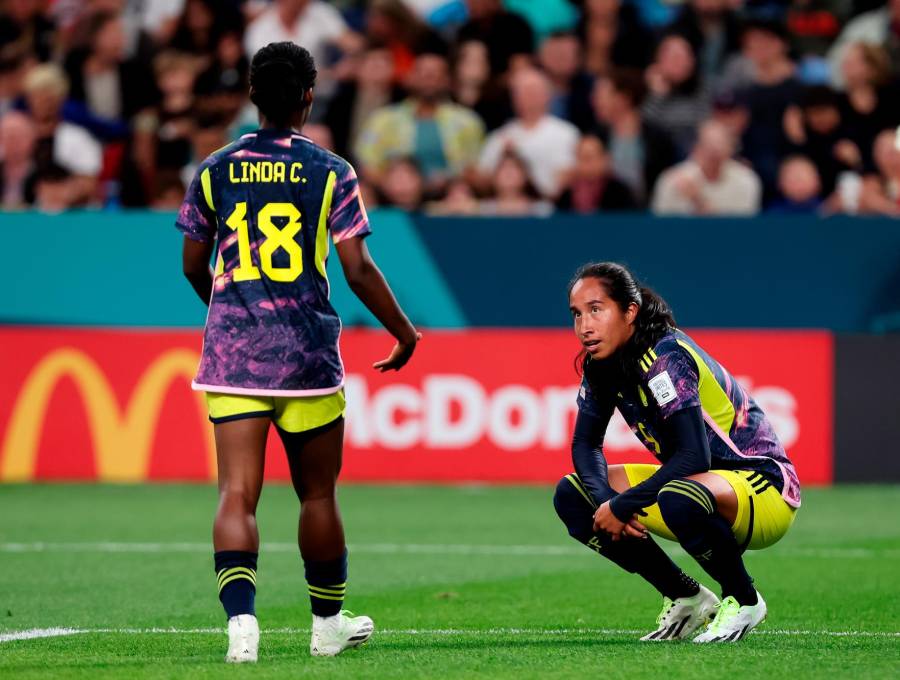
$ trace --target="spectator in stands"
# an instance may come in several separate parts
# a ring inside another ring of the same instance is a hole
[[[764,189],[764,201],[768,202],[777,196],[777,177],[781,158],[788,152],[789,146],[783,127],[783,121],[786,109],[798,99],[802,87],[795,75],[796,66],[789,56],[786,30],[779,21],[756,20],[745,23],[742,39],[742,54],[751,67],[750,85],[742,89],[741,98],[748,110],[749,120],[743,136],[742,145],[743,153],[762,180]]]
[[[849,170],[860,170],[862,157],[858,146],[848,138],[846,127],[842,124],[841,101],[837,94],[829,86],[821,85],[804,89],[797,105],[788,108],[784,121],[786,134],[796,153],[811,159],[820,174],[823,193],[827,195],[833,193],[838,175]]]
[[[125,31],[122,18],[116,13],[101,12],[91,16],[87,25],[85,46],[72,51],[66,60],[66,69],[71,85],[70,95],[73,100],[82,102],[89,112],[98,118],[126,123],[139,112],[157,104],[158,95],[150,70],[137,59],[125,59]]]
[[[527,61],[533,53],[535,48],[534,34],[529,24],[519,15],[505,10],[502,0],[466,0],[469,13],[469,21],[460,28],[456,37],[457,42],[480,41],[488,47],[491,72],[496,77],[510,70],[512,60]]]
[[[845,89],[842,105],[842,114],[848,137],[860,151],[862,166],[869,170],[873,168],[872,152],[876,135],[882,130],[900,124],[900,105],[897,88],[891,84],[891,68],[889,56],[884,47],[863,43],[852,43],[844,49],[841,67]]]
[[[23,91],[23,83],[25,74],[30,66],[25,56],[14,49],[9,49],[5,51],[0,50],[0,115],[14,108],[20,99]]]
[[[40,211],[50,213],[58,213],[82,205],[84,200],[76,179],[66,169],[54,164],[45,169],[37,176],[35,186],[35,208]]]
[[[398,157],[390,160],[383,174],[383,178],[378,186],[379,200],[377,204],[388,207],[395,207],[407,211],[417,211],[423,203],[425,194],[425,182],[415,160],[409,157]]]
[[[224,3],[217,3],[213,0],[184,0],[184,7],[172,39],[168,42],[167,47],[198,58],[198,67],[204,69],[211,65],[217,45],[221,24],[228,11],[228,5]]]
[[[662,130],[673,142],[679,158],[686,157],[695,141],[697,125],[708,117],[710,110],[709,92],[700,79],[692,46],[683,36],[672,34],[663,38],[656,50],[656,58],[645,73],[648,91],[642,107],[643,120]]]
[[[642,120],[640,110],[646,91],[642,72],[632,69],[616,69],[607,76],[599,79],[595,85],[592,99],[593,109],[599,124],[599,134],[612,159],[612,166],[617,177],[629,187],[640,205],[645,205],[660,174],[676,161],[674,146],[663,132]]]
[[[353,78],[341,82],[335,95],[328,104],[323,122],[330,128],[335,150],[341,157],[351,158],[353,149],[367,119],[372,112],[400,101],[404,94],[402,89],[395,84],[394,57],[390,49],[382,43],[370,43],[362,54],[352,57],[354,63]]]
[[[702,81],[708,85],[713,85],[720,74],[727,60],[740,49],[740,25],[735,7],[740,5],[729,0],[691,0],[681,6],[681,10],[669,30],[684,36],[691,44],[697,57],[699,73]]]
[[[550,113],[572,123],[582,131],[594,125],[590,109],[590,102],[593,80],[582,68],[582,47],[574,33],[561,32],[549,35],[541,45],[538,54],[538,63],[550,79],[552,90]]]
[[[156,169],[167,169],[180,170],[191,161],[191,136],[193,129],[193,117],[195,101],[193,92],[197,74],[196,61],[188,55],[172,51],[160,53],[154,62],[154,67],[157,83],[162,95],[155,131],[156,135],[155,163]]]
[[[900,0],[888,0],[883,6],[856,16],[846,25],[827,54],[831,66],[832,82],[839,89],[845,85],[844,75],[841,65],[844,60],[844,52],[854,43],[865,43],[871,45],[883,46],[887,51],[894,72],[900,71],[900,32],[896,29],[900,24]]]
[[[581,136],[577,147],[575,165],[563,183],[564,189],[556,203],[558,209],[584,214],[588,214],[600,211],[624,211],[637,209],[637,204],[628,186],[614,176],[610,158],[600,138],[592,134]]]
[[[44,3],[37,0],[7,0],[3,5],[3,11],[0,15],[0,53],[11,47],[20,54],[35,55],[41,63],[48,61],[53,54],[55,25],[44,14]]]
[[[445,194],[440,200],[432,201],[426,204],[425,210],[428,214],[436,216],[471,216],[479,213],[479,202],[470,184],[461,178],[451,181],[447,187]]]
[[[801,57],[813,56],[824,57],[832,43],[840,32],[844,9],[837,3],[826,0],[791,0],[786,15],[786,21],[791,38],[791,49]]]
[[[502,153],[491,179],[488,198],[480,202],[479,209],[480,214],[508,216],[547,216],[553,211],[553,204],[541,199],[541,195],[529,176],[529,168],[524,159],[511,148],[506,148]]]
[[[493,76],[490,67],[488,48],[482,41],[470,40],[456,46],[453,68],[453,94],[456,102],[473,110],[483,121],[487,130],[491,131],[503,125],[513,114],[507,90],[499,84],[501,79]]]
[[[900,216],[900,150],[897,146],[897,134],[895,130],[890,129],[881,131],[877,136],[874,145],[873,155],[876,171],[863,178],[860,196],[860,213],[875,214],[896,217]]]
[[[766,212],[770,214],[792,215],[813,214],[817,213],[822,207],[822,185],[816,167],[809,158],[799,155],[794,155],[786,158],[781,164],[779,171],[779,190],[780,196]]]
[[[723,90],[713,97],[711,113],[710,118],[724,124],[735,139],[741,139],[749,121],[749,114],[738,94],[729,90]]]
[[[625,4],[618,0],[578,0],[578,4],[583,5],[583,14],[576,28],[576,33],[584,45],[585,54],[584,67],[593,76],[605,76],[615,67],[644,68],[649,61],[652,44],[652,35],[641,23],[637,12],[631,4]]]
[[[402,82],[412,70],[416,54],[426,49],[429,41],[436,39],[433,32],[412,10],[403,0],[372,0],[369,4],[366,19],[366,38],[370,42],[382,45],[389,51],[392,58],[394,74],[397,82]]]
[[[195,85],[196,94],[203,97],[214,97],[228,108],[231,116],[240,106],[235,106],[231,98],[238,96],[242,98],[246,97],[249,84],[250,62],[244,53],[242,32],[239,27],[223,30],[218,36],[212,62],[207,69],[200,74]]]
[[[412,156],[424,176],[430,189],[437,189],[450,178],[461,174],[475,164],[484,134],[483,124],[471,110],[449,101],[449,65],[445,55],[438,53],[425,53],[418,56],[408,82],[409,98],[398,104],[384,107],[374,112],[365,124],[356,146],[356,156],[363,174],[368,180],[378,184],[391,159]]]
[[[172,170],[168,170],[160,173],[155,178],[155,185],[152,193],[153,199],[150,204],[150,207],[155,210],[168,211],[178,211],[183,202],[186,188],[181,178],[181,174]]]
[[[24,112],[10,111],[0,117],[0,210],[15,210],[27,207],[34,203],[35,193],[36,167],[33,156],[36,139],[35,123]]]
[[[68,81],[62,69],[49,63],[34,67],[26,76],[24,84],[25,97],[30,115],[35,124],[36,139],[35,158],[39,180],[53,169],[61,169],[66,175],[56,171],[53,180],[66,185],[60,192],[66,194],[66,201],[72,205],[88,203],[94,195],[97,179],[102,167],[102,149],[100,144],[83,128],[63,120],[61,114],[69,89]]]
[[[530,179],[545,198],[554,199],[559,194],[561,174],[573,165],[579,133],[575,125],[549,114],[551,93],[549,79],[541,72],[532,68],[518,70],[511,76],[510,87],[515,118],[488,136],[479,161],[479,169],[482,174],[482,183],[489,184],[490,175],[494,173],[507,152],[514,151],[526,164]]]
[[[320,0],[274,0],[269,8],[264,11],[248,25],[244,40],[245,53],[249,60],[262,47],[272,42],[291,41],[305,47],[313,57],[321,77],[325,73],[329,62],[327,49],[333,46],[347,52],[359,51],[363,45],[361,37],[349,29],[340,12],[328,3]]]
[[[671,168],[662,174],[654,191],[652,203],[652,211],[658,215],[692,215],[696,216],[733,215],[751,216],[759,212],[761,205],[761,185],[759,177],[749,168],[733,159],[736,141],[723,124],[709,120],[701,126],[697,142],[689,159]]]

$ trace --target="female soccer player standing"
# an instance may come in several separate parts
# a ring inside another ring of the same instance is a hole
[[[615,263],[593,263],[579,268],[568,289],[575,332],[585,353],[572,450],[575,472],[558,483],[553,505],[571,535],[628,571],[642,576],[663,595],[663,608],[654,631],[640,639],[655,641],[685,639],[712,619],[695,643],[739,641],[766,617],[766,605],[743,564],[743,550],[766,548],[779,540],[790,527],[800,503],[799,482],[793,466],[763,412],[731,375],[677,327],[668,305],[650,290],[639,285],[627,268]],[[605,430],[616,407],[645,446],[661,461],[661,465],[624,465],[608,467],[602,452]],[[677,541],[722,588],[723,601],[685,574],[648,535],[647,531]]]
[[[338,347],[341,323],[330,303],[326,264],[331,236],[350,287],[398,342],[388,358],[373,365],[381,371],[400,369],[412,356],[419,336],[398,305],[363,242],[370,229],[354,171],[348,163],[299,134],[312,106],[316,69],[308,50],[288,42],[270,44],[256,52],[251,64],[250,97],[259,110],[260,129],[215,152],[200,165],[179,214],[176,225],[184,234],[183,271],[202,300],[209,305],[202,355],[193,389],[205,390],[217,448],[219,499],[213,533],[219,596],[228,616],[229,662],[257,661],[259,630],[254,608],[259,540],[255,516],[263,478],[265,443],[273,422],[286,449],[293,484],[300,501],[299,542],[313,613],[311,654],[330,657],[367,640],[374,630],[370,617],[350,617],[341,610],[347,583],[347,551],[334,489],[341,465],[344,424],[343,367]],[[214,273],[208,267],[215,243],[218,255]]]

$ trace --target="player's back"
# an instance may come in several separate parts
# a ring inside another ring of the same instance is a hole
[[[219,242],[213,290],[206,330],[203,356],[196,384],[203,389],[231,388],[258,393],[322,394],[339,388],[344,377],[337,345],[341,324],[329,301],[325,265],[329,248],[329,231],[334,242],[369,233],[368,221],[360,199],[355,173],[347,162],[294,132],[263,129],[245,136],[211,155],[200,167],[179,216],[178,226],[188,237]]]

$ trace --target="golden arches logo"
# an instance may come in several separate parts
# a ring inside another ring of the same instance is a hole
[[[165,396],[173,380],[180,378],[190,380],[198,364],[198,354],[185,349],[172,349],[158,356],[144,371],[123,410],[120,405],[105,375],[90,356],[78,349],[66,347],[51,351],[37,363],[24,381],[9,420],[0,458],[0,481],[28,481],[33,479],[41,433],[44,427],[49,401],[59,381],[65,377],[71,378],[77,387],[84,405],[92,440],[99,481],[129,482],[146,481],[154,436]],[[211,428],[205,428],[204,444],[211,478],[215,477],[215,451]],[[198,392],[196,398],[198,413],[205,423],[207,413],[203,394]]]

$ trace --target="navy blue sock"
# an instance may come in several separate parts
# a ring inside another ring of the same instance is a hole
[[[554,507],[572,537],[627,571],[641,576],[664,596],[674,599],[693,596],[699,592],[699,584],[679,568],[652,538],[640,539],[625,539],[615,542],[604,531],[595,534],[592,527],[594,508],[593,503],[587,500],[586,491],[578,488],[580,481],[575,475],[568,475],[559,482],[554,498]]]
[[[678,539],[680,544],[721,587],[723,597],[734,596],[741,605],[756,605],[757,597],[753,582],[744,565],[736,538],[729,524],[718,512],[714,495],[703,485],[688,479],[672,480],[663,486],[658,495],[658,504],[664,521]]]
[[[318,561],[304,560],[305,576],[308,586],[312,612],[316,616],[324,617],[336,615],[341,611],[346,590],[348,557],[346,549],[344,554],[335,560],[325,561]]]
[[[254,552],[236,551],[219,551],[214,554],[215,569],[218,583],[219,597],[227,614],[228,618],[243,614],[255,614],[256,571],[258,554]]]

